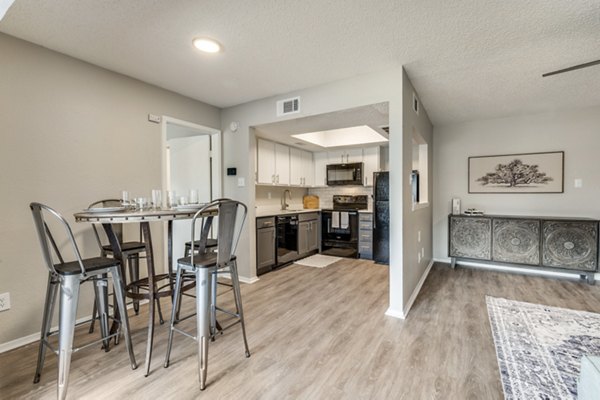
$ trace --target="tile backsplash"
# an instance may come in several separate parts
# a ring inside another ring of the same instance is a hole
[[[299,209],[303,208],[303,196],[307,194],[307,189],[303,188],[268,186],[256,186],[256,201],[255,205],[257,210],[277,210],[281,208],[281,198],[284,190],[289,189],[292,198],[286,197],[286,201],[289,205],[291,209]]]
[[[316,188],[312,188],[308,189],[308,194],[319,196],[320,204],[320,208],[333,208],[333,195],[368,195],[369,209],[372,209],[372,200],[373,189],[372,187],[354,186],[334,186],[336,187]]]

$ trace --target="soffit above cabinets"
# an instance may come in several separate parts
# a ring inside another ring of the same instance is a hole
[[[385,145],[389,136],[385,129],[389,125],[388,103],[385,102],[328,113],[276,122],[257,126],[254,127],[256,136],[262,138],[278,142],[293,147],[315,152],[344,147],[363,147],[381,144]],[[355,127],[358,126],[368,126],[383,137],[380,142],[371,142],[352,145],[342,144],[338,146],[323,147],[303,141],[292,136],[293,135]]]

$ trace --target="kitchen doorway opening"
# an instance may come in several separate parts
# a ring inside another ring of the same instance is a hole
[[[221,131],[216,129],[169,117],[162,116],[162,192],[174,191],[176,201],[207,203],[221,197]],[[176,265],[176,260],[184,255],[185,242],[190,240],[191,221],[182,220],[173,224],[173,240],[172,265]],[[164,264],[166,267],[168,260],[167,244],[165,240],[164,255]],[[163,235],[167,236],[167,228],[165,224]],[[162,205],[166,205],[168,199],[164,198]]]

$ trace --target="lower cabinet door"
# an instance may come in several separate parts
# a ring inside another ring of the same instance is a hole
[[[493,261],[534,265],[540,265],[540,220],[504,219],[495,219],[493,221]]]
[[[491,218],[466,217],[458,216],[450,216],[450,223],[449,252],[450,257],[460,257],[487,260],[491,260]]]
[[[542,252],[542,262],[544,266],[587,271],[593,271],[597,269],[598,249],[598,226],[596,221],[544,221],[542,235],[543,239]]]

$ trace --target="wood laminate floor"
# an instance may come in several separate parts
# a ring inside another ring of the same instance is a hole
[[[82,350],[73,356],[69,394],[70,399],[366,399],[502,399],[502,391],[485,301],[487,295],[600,313],[600,287],[575,282],[460,268],[453,270],[442,264],[434,266],[406,321],[385,316],[388,300],[388,267],[361,260],[343,260],[322,269],[294,265],[262,276],[259,282],[242,288],[252,358],[245,358],[239,328],[232,328],[210,346],[208,385],[203,393],[198,390],[195,342],[180,335],[176,336],[170,368],[162,368],[168,327],[157,325],[154,356],[150,377],[144,378],[143,371],[147,316],[143,307],[140,315],[131,317],[136,356],[140,367],[132,372],[123,343],[105,353],[94,347]],[[32,344],[0,355],[0,399],[53,399],[56,395],[56,356],[48,355],[41,382],[36,385],[32,384],[38,345]],[[91,340],[85,328],[79,328],[76,341]],[[230,293],[222,293],[220,301],[230,303]],[[193,328],[194,320],[183,322]]]

